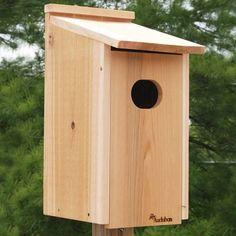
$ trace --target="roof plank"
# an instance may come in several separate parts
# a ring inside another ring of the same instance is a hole
[[[45,13],[67,14],[71,14],[83,16],[99,17],[112,18],[127,20],[131,20],[135,19],[135,13],[132,11],[128,11],[116,10],[97,8],[88,7],[84,7],[73,5],[75,6],[70,5],[54,4],[47,4],[44,9]]]
[[[50,21],[55,25],[62,28],[73,32],[93,39],[104,43],[117,48],[126,49],[153,51],[172,53],[182,53],[180,54],[189,53],[200,54],[204,53],[205,49],[203,45],[198,44],[173,36],[154,30],[129,22],[100,21],[90,20],[57,16],[51,16]]]

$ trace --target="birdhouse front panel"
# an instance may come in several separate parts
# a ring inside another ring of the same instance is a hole
[[[110,163],[110,228],[171,224],[177,224],[181,222],[182,201],[181,197],[182,177],[183,129],[183,55],[176,55],[112,50],[111,55],[111,138]]]

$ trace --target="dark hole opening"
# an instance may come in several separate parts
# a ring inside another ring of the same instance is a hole
[[[149,80],[138,80],[133,86],[132,88],[131,95],[133,101],[136,106],[142,109],[149,109],[153,107],[154,107],[157,102],[158,98],[158,89],[156,85],[153,81]]]

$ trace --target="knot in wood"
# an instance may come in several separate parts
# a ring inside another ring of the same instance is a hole
[[[75,122],[73,120],[71,123],[71,129],[75,129]]]

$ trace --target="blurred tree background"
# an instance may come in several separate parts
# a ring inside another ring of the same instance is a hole
[[[129,9],[136,11],[136,22],[143,25],[208,46],[207,53],[203,56],[191,56],[190,118],[192,123],[190,133],[190,219],[179,226],[155,227],[136,229],[136,235],[151,236],[236,236],[236,230],[236,1],[227,0],[74,0],[59,0],[51,2],[65,4],[70,4]],[[50,1],[44,0],[0,0],[0,46],[15,48],[23,42],[38,45],[39,51],[34,59],[30,61],[23,58],[18,58],[12,61],[3,60],[0,65],[0,232],[0,236],[68,236],[91,235],[91,226],[84,223],[42,216],[42,178],[43,144],[43,86],[44,82],[43,41],[44,21],[43,5]]]

